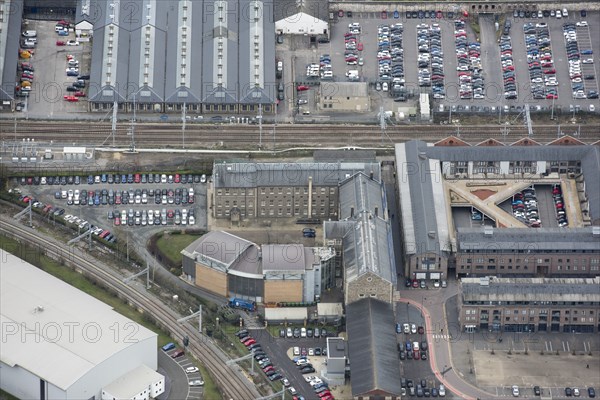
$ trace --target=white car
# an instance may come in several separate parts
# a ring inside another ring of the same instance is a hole
[[[186,373],[189,373],[187,374],[198,372],[198,368],[194,366],[190,367],[187,367],[186,369]]]
[[[580,392],[578,388],[573,388],[573,396],[578,397],[580,396]]]
[[[282,382],[285,387],[289,387],[290,385],[290,383],[288,379],[287,378],[284,378],[283,377]]]
[[[66,43],[67,46],[78,46],[80,44],[79,41],[71,39],[70,41],[69,39]]]
[[[295,395],[297,392],[295,388],[293,387],[289,387],[288,390],[289,391],[291,395]]]
[[[322,380],[318,378],[316,378],[308,382],[311,386],[312,387],[313,387],[322,383]]]
[[[410,332],[410,325],[408,323],[404,323],[403,326],[403,331],[405,334],[409,334]]]
[[[416,334],[417,332],[417,328],[415,324],[411,324],[411,332],[412,334]]]
[[[591,64],[595,61],[591,58],[583,60],[582,59],[582,63],[585,64]]]
[[[514,385],[516,386],[512,386],[512,395],[515,397],[519,397],[519,393],[520,394],[518,386]]]
[[[308,356],[314,356],[314,350],[313,348],[309,348],[308,351]]]
[[[438,395],[441,397],[445,397],[445,393],[446,394],[444,385],[440,385],[439,388]]]
[[[297,367],[298,366],[304,366],[310,363],[309,362],[307,359],[301,359],[296,362]]]
[[[195,380],[193,381],[189,381],[189,386],[202,386],[204,385],[204,381],[200,380]]]
[[[311,381],[320,380],[318,377],[314,376],[305,376],[304,378],[307,383],[310,383]]]
[[[579,21],[581,22],[577,22],[576,25],[578,27],[587,27],[588,25],[587,21]]]
[[[595,106],[592,104],[589,105],[589,110],[590,112],[594,112],[595,110]]]

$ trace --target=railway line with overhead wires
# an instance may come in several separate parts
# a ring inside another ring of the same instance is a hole
[[[340,125],[293,124],[263,125],[261,135],[258,125],[234,124],[215,124],[193,123],[187,124],[184,132],[179,124],[141,122],[135,125],[134,139],[136,147],[147,148],[159,146],[164,147],[209,148],[222,145],[228,148],[245,148],[262,143],[264,147],[304,146],[308,143],[313,143],[317,146],[378,146],[416,139],[435,141],[457,134],[458,127],[450,125],[416,125],[388,126],[384,133],[377,125],[358,125],[354,124]],[[4,141],[30,139],[40,142],[53,142],[100,147],[118,147],[129,146],[132,141],[128,124],[118,124],[113,140],[111,124],[93,121],[82,122],[78,121],[67,122],[22,121],[13,124],[6,120],[1,125],[0,135]],[[499,125],[466,125],[460,127],[459,131],[461,139],[473,144],[492,138],[508,144],[528,136],[527,128],[523,126],[510,126],[505,128]],[[600,127],[594,124],[577,127],[573,125],[535,125],[532,138],[541,143],[547,143],[565,134],[573,135],[579,130],[576,138],[589,144],[600,139]]]
[[[41,247],[48,256],[57,259],[63,259],[72,264],[87,275],[103,284],[121,298],[126,300],[137,309],[140,309],[156,318],[165,329],[171,332],[172,336],[181,338],[186,335],[190,337],[190,343],[187,349],[210,370],[211,374],[227,399],[244,400],[254,399],[260,396],[250,381],[239,372],[225,365],[228,357],[215,348],[190,325],[177,323],[177,319],[181,317],[147,292],[143,293],[134,287],[125,285],[121,282],[124,277],[108,267],[102,268],[102,262],[95,260],[90,260],[89,254],[79,253],[68,248],[65,244],[43,236],[38,232],[26,227],[20,226],[5,216],[0,216],[0,232],[17,238],[30,244]]]

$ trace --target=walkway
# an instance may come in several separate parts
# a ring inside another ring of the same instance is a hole
[[[427,340],[430,346],[429,355],[430,366],[436,377],[447,389],[462,399],[472,400],[481,399],[493,399],[500,398],[479,388],[464,380],[461,376],[461,372],[454,367],[451,344],[452,344],[452,334],[448,335],[449,331],[446,318],[445,304],[448,299],[457,294],[458,288],[455,283],[446,289],[434,290],[406,290],[402,292],[403,297],[398,301],[402,303],[409,303],[421,311],[425,318],[425,323]]]

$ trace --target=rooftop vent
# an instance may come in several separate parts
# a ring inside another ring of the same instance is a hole
[[[600,236],[600,227],[598,226],[594,226],[592,229],[592,234],[595,236]]]
[[[485,227],[484,231],[484,235],[488,236],[492,236],[493,234],[493,229],[490,227]]]
[[[480,280],[480,286],[489,286],[490,280],[490,278],[488,277],[481,277]]]
[[[44,307],[40,305],[39,305],[34,308],[34,313],[36,313],[44,311]]]
[[[429,230],[428,235],[431,238],[435,238],[436,236],[436,232],[434,231],[430,231]]]

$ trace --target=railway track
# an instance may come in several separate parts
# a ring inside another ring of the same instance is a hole
[[[37,232],[31,229],[17,225],[7,217],[1,216],[0,231],[11,236],[16,237],[30,244],[41,246],[50,257],[64,259],[73,264],[90,276],[101,282],[120,297],[128,300],[131,305],[152,315],[175,337],[181,338],[186,335],[191,339],[188,349],[196,358],[204,363],[209,370],[227,399],[244,400],[256,399],[259,395],[255,388],[241,373],[226,366],[227,356],[215,348],[190,325],[177,323],[177,319],[181,317],[147,292],[142,293],[134,287],[125,285],[120,281],[125,277],[118,275],[113,269],[100,267],[102,263],[98,261],[90,262],[90,255],[69,250],[65,244],[42,236]]]
[[[254,146],[262,141],[266,147],[279,147],[305,145],[309,143],[325,146],[355,145],[360,146],[380,146],[415,139],[435,141],[457,134],[457,127],[441,125],[389,126],[383,134],[376,125],[263,125],[262,138],[257,125],[222,124],[218,125],[202,124],[188,124],[184,133],[179,124],[137,123],[134,134],[136,147],[151,147],[155,146],[181,148],[224,146],[228,148],[244,147],[250,145]],[[10,123],[3,124],[0,133],[3,141],[21,141],[28,138],[40,142],[55,142],[100,147],[127,146],[133,141],[128,132],[129,126],[118,126],[113,139],[110,124],[94,122],[62,122],[50,123],[38,121],[21,121],[13,127]],[[500,125],[483,125],[479,126],[460,126],[460,138],[474,145],[491,137],[508,144],[527,136],[527,129],[522,126],[512,126],[504,132]],[[554,125],[535,126],[533,139],[546,144],[559,136],[558,126]],[[600,128],[595,125],[585,125],[580,127],[578,138],[583,142],[590,143],[600,139]],[[562,126],[562,134],[574,134],[578,129],[574,126]]]

